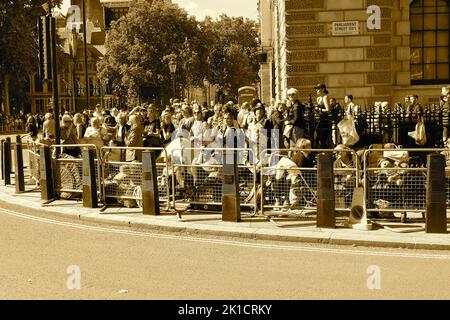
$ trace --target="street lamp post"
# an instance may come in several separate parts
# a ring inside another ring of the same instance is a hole
[[[203,83],[206,89],[206,95],[207,105],[209,105],[210,101],[210,83],[207,78],[204,78]]]
[[[173,59],[171,59],[169,63],[169,67],[172,79],[173,93],[173,97],[175,100],[176,93],[175,76],[176,71],[177,67],[177,64],[175,60]]]

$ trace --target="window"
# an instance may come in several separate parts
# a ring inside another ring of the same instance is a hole
[[[410,37],[411,57],[411,80],[412,84],[437,84],[448,83],[450,78],[449,55],[449,1],[441,0],[416,0],[411,4],[410,9],[411,39]]]
[[[111,27],[112,22],[116,21],[123,16],[125,16],[128,12],[128,8],[126,7],[111,8],[105,7],[104,15],[105,17],[105,28],[108,29]]]

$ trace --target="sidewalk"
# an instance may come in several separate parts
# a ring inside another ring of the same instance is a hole
[[[251,217],[243,213],[241,223],[222,222],[220,214],[183,214],[180,221],[174,212],[164,212],[159,216],[144,216],[140,208],[111,207],[101,214],[99,209],[83,208],[81,201],[71,200],[58,200],[45,206],[41,205],[40,191],[32,191],[33,186],[27,185],[27,192],[16,195],[14,185],[7,186],[1,185],[0,190],[0,207],[21,213],[33,214],[42,213],[66,217],[77,220],[100,223],[108,225],[116,225],[178,233],[192,236],[199,235],[209,235],[227,237],[235,237],[259,240],[264,240],[345,245],[418,249],[450,250],[450,233],[446,235],[436,234],[427,234],[423,231],[408,233],[398,233],[383,229],[377,229],[365,231],[343,228],[346,217],[337,217],[337,229],[324,229],[316,228],[315,218],[276,218],[276,223],[270,221],[264,217],[260,216]],[[424,223],[414,223],[407,226],[407,229],[416,229],[420,227],[424,227]],[[396,223],[388,223],[393,228],[403,228],[406,226]]]

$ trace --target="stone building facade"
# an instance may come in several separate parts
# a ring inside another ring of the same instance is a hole
[[[441,87],[445,84],[449,84],[449,1],[443,0],[265,0],[259,0],[262,51],[267,57],[261,68],[263,99],[268,102],[271,98],[284,99],[288,88],[295,87],[300,91],[303,100],[314,94],[313,86],[318,83],[324,83],[328,86],[330,95],[342,102],[344,95],[352,94],[359,105],[368,105],[376,101],[385,101],[394,102],[403,101],[405,96],[411,94],[419,94],[421,104],[438,102]],[[368,19],[374,14],[367,9],[374,4],[380,9],[380,29],[369,29]],[[345,26],[352,26],[346,30]]]

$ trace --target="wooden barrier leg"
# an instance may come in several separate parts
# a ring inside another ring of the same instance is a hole
[[[241,218],[240,205],[240,198],[238,180],[237,151],[230,151],[233,153],[232,156],[225,151],[223,170],[224,178],[223,176],[222,199],[222,221],[235,222],[240,222]]]
[[[317,210],[317,228],[335,228],[335,224],[336,220],[335,215],[335,202],[334,185],[333,162],[332,154],[328,153],[329,154],[318,154],[318,167],[317,171],[318,179]]]
[[[97,208],[98,204],[97,191],[97,187],[95,171],[95,150],[91,149],[87,149],[82,151],[83,165],[82,172],[83,170],[83,191],[82,195],[83,203],[83,207],[92,208]]]
[[[446,191],[445,168],[445,156],[438,154],[428,155],[427,163],[427,182],[426,205],[426,233],[436,233],[447,234],[447,222],[446,211],[447,207],[446,200]]]
[[[156,161],[154,152],[148,151],[144,151],[142,154],[143,176],[142,187],[143,215],[151,215],[155,216],[160,214],[160,210],[159,195],[157,181]]]
[[[40,174],[41,196],[41,200],[46,200],[46,201],[55,199],[56,194],[53,182],[52,167],[51,151],[49,146],[42,146],[40,149]]]

